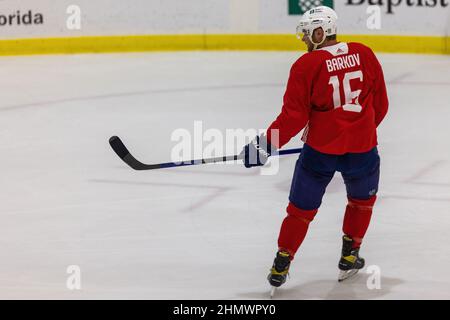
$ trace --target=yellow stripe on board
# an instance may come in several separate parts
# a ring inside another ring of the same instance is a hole
[[[150,35],[148,36],[100,36],[78,37],[54,38],[21,39],[7,40],[0,40],[0,55],[59,54],[84,53],[130,52],[143,51],[165,51],[194,50],[203,49],[205,45],[205,40],[203,35]]]
[[[400,53],[414,53],[437,54],[450,54],[448,43],[449,37],[437,37],[415,36],[391,36],[387,35],[383,36],[367,35],[343,35],[338,38],[342,41],[351,42],[360,42],[370,47],[375,51],[379,52]]]
[[[217,34],[215,35],[153,35],[76,37],[0,40],[0,55],[60,54],[81,53],[135,52],[146,51],[171,51],[196,50],[305,50],[304,44],[293,35],[285,34]],[[352,41],[364,43],[377,52],[410,53],[450,54],[450,38],[446,37],[371,35],[338,35],[338,40],[348,42]]]

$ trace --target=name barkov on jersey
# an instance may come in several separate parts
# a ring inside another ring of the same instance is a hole
[[[331,72],[349,68],[351,68],[356,66],[360,66],[360,57],[358,52],[357,54],[353,54],[349,55],[341,56],[327,60],[326,61],[328,71]]]

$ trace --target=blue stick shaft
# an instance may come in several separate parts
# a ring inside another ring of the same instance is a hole
[[[189,166],[203,164],[223,162],[230,161],[234,161],[242,159],[242,157],[238,155],[234,155],[230,156],[227,156],[211,158],[192,160],[187,161],[178,163],[174,162],[162,163],[159,164],[160,168],[180,167],[185,166]],[[277,156],[293,154],[300,153],[302,150],[302,148],[291,149],[281,150],[271,156]]]

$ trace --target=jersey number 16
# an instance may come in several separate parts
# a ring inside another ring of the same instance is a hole
[[[334,109],[338,108],[342,106],[343,110],[347,111],[356,112],[361,112],[362,108],[358,101],[361,90],[352,91],[350,85],[350,81],[354,79],[359,79],[362,84],[363,78],[363,74],[361,70],[345,73],[343,81],[343,87],[345,98],[345,104],[342,104],[341,100],[340,91],[340,84],[338,76],[334,76],[330,77],[329,84],[333,85],[333,95]]]

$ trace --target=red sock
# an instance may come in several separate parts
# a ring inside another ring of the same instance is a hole
[[[376,196],[373,196],[366,200],[353,199],[348,196],[348,202],[345,213],[343,224],[343,232],[354,240],[353,248],[359,248],[370,223],[372,212],[373,206],[376,200]]]
[[[313,219],[318,210],[303,210],[296,207],[290,202],[286,210],[288,214],[282,223],[280,232],[278,240],[278,244],[279,250],[283,250],[288,252],[291,255],[292,259],[303,241],[306,235],[308,228],[309,224]]]

